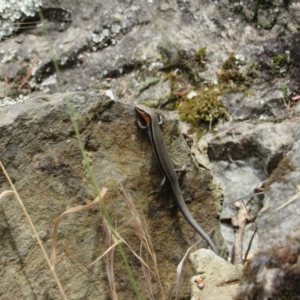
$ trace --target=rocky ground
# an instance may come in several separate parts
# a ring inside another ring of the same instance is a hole
[[[109,207],[120,229],[128,227],[125,209],[118,191],[122,185],[129,191],[141,212],[145,213],[156,252],[166,298],[175,296],[175,269],[188,247],[197,240],[197,236],[177,211],[167,190],[162,196],[168,200],[162,205],[160,199],[146,196],[161,181],[148,140],[137,130],[133,105],[142,102],[162,110],[166,120],[163,129],[175,165],[187,164],[188,171],[181,181],[184,196],[193,215],[207,231],[216,230],[214,237],[222,257],[228,258],[241,233],[239,228],[245,226],[239,251],[245,253],[253,234],[257,230],[249,253],[293,245],[299,224],[298,144],[300,135],[299,106],[300,94],[299,35],[300,4],[296,1],[139,1],[66,1],[22,1],[23,4],[0,2],[0,151],[1,159],[32,214],[40,236],[49,248],[54,219],[67,208],[89,202],[94,194],[87,176],[70,118],[68,104],[73,106],[78,117],[80,130],[98,185],[108,187],[112,203]],[[1,298],[55,299],[60,297],[26,223],[13,199],[6,197],[1,203],[1,278],[7,278],[3,282]],[[70,299],[105,299],[108,292],[104,262],[92,269],[87,265],[105,251],[97,209],[70,218],[62,227],[60,236],[61,256],[57,268]],[[120,299],[132,298],[132,287],[122,266],[122,261],[117,256],[118,272],[117,288]],[[184,270],[179,299],[190,299],[189,277],[196,273],[190,264]],[[194,299],[216,299],[207,281],[204,289],[194,288]],[[245,224],[232,225],[243,208],[233,205],[241,197],[248,210],[243,219]],[[9,187],[2,173],[0,177],[1,192]],[[139,279],[136,259],[130,256],[130,263]],[[226,283],[226,279],[214,282],[213,292]],[[153,284],[156,300],[162,297],[157,284]],[[239,269],[230,280],[238,287]],[[174,119],[180,119],[179,127],[185,138],[178,134],[177,123]],[[134,233],[125,230],[123,234],[128,240]],[[223,299],[232,299],[234,292],[228,293]],[[144,283],[142,277],[138,282],[140,289]],[[196,266],[197,273],[201,273],[202,267]],[[193,143],[186,143],[193,134]],[[271,286],[276,280],[273,271]],[[291,293],[287,299],[294,299]]]

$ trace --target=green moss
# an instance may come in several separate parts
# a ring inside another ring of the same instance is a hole
[[[192,55],[185,50],[176,48],[173,44],[167,43],[159,46],[158,49],[160,53],[162,62],[164,66],[163,71],[169,72],[173,72],[178,69],[180,74],[181,79],[195,82],[197,78],[197,73],[195,69],[195,58],[190,56]],[[199,53],[199,55],[204,55],[202,54],[206,51],[202,49]],[[197,63],[197,64],[199,68],[199,63]],[[196,58],[200,58],[199,56]],[[197,70],[198,72],[201,70]]]
[[[151,86],[154,85],[160,81],[160,78],[156,77],[151,77],[153,78],[150,78],[146,81],[142,83],[138,89],[138,94],[142,93],[143,91],[147,89]]]
[[[272,74],[284,76],[287,72],[288,71],[291,64],[291,60],[289,59],[289,55],[288,53],[284,53],[273,57],[273,63]]]
[[[111,88],[110,84],[105,82],[99,83],[100,82],[96,82],[92,84],[91,88],[97,91],[102,90],[106,90]]]
[[[234,52],[232,53],[231,53],[227,60],[224,61],[222,65],[222,69],[225,70],[229,70],[238,68],[237,67],[237,65],[239,61],[236,57]]]
[[[253,62],[253,61],[249,63],[248,64],[247,70],[245,74],[247,78],[253,78],[253,79],[257,77],[259,72],[258,73],[259,67],[259,66],[257,62]]]
[[[235,13],[242,14],[244,10],[243,5],[239,4],[238,5],[234,5],[233,10]]]
[[[197,92],[197,96],[192,99],[188,99],[186,96],[180,103],[178,109],[179,114],[181,119],[189,123],[196,128],[203,123],[213,123],[221,119],[228,119],[228,114],[224,105],[222,101],[219,100],[220,92],[216,86],[210,86],[208,87],[204,87]]]
[[[207,128],[221,119],[228,119],[228,114],[224,105],[219,99],[221,95],[229,93],[240,92],[246,92],[252,81],[257,75],[257,64],[251,63],[247,66],[245,62],[237,58],[235,53],[231,53],[221,66],[221,70],[216,71],[219,77],[219,84],[215,85],[212,84],[208,85],[199,80],[195,82],[186,77],[183,71],[179,73],[173,71],[169,72],[168,77],[170,84],[170,94],[162,100],[165,102],[160,107],[170,106],[171,101],[173,106],[171,108],[175,108],[177,103],[179,115],[181,120],[187,122],[192,125],[192,129],[199,133],[200,128]],[[204,67],[206,54],[206,47],[198,50],[190,59],[189,64],[193,64],[192,72],[199,71],[199,66],[201,63]],[[188,94],[194,90],[196,94],[192,99],[189,99]],[[244,73],[240,73],[240,67],[244,65]],[[177,92],[188,90],[181,94]],[[189,89],[185,88],[189,85]]]
[[[282,92],[285,99],[289,98],[288,97],[288,87],[286,85],[282,84],[280,85],[279,85],[278,89]]]
[[[15,86],[13,87],[7,91],[6,96],[10,98],[16,98],[20,95],[20,91],[19,91],[17,86]]]
[[[237,59],[235,53],[231,53],[227,60],[222,64],[222,69],[218,72],[217,72],[219,79],[220,83],[228,83],[232,82],[237,84],[241,84],[245,82],[245,77],[239,70],[240,66],[244,63],[241,60]]]
[[[258,71],[258,65],[254,63],[248,63],[236,57],[235,53],[231,53],[221,66],[221,69],[217,71],[219,79],[219,84],[206,84],[199,74],[204,71],[207,63],[207,47],[199,48],[196,52],[192,53],[188,51],[177,49],[173,44],[165,42],[162,46],[158,47],[164,67],[162,70],[166,73],[165,77],[169,81],[170,87],[170,91],[166,96],[159,100],[158,108],[170,109],[174,109],[178,108],[180,119],[192,125],[192,129],[199,133],[200,130],[205,130],[221,119],[228,119],[228,114],[224,105],[219,99],[221,95],[229,93],[242,92],[249,92],[249,88],[253,79],[257,77]],[[157,79],[146,81],[138,91],[142,91],[152,84],[155,84]],[[189,99],[189,93],[194,90],[196,94],[193,99]],[[240,71],[243,66],[243,72]]]
[[[202,70],[203,72],[205,69],[206,60],[206,56],[207,52],[206,54],[207,47],[203,47],[201,48],[197,51],[196,52],[194,55],[194,59],[197,64],[198,62],[198,64]]]
[[[252,80],[258,76],[258,64],[255,62],[249,62],[247,63],[236,57],[235,53],[231,53],[227,60],[225,60],[221,67],[222,68],[216,72],[218,76],[220,84],[222,84],[222,90],[224,93],[235,92],[239,91],[244,93],[251,85]],[[243,72],[240,71],[243,66]],[[232,90],[228,90],[229,87]]]
[[[178,80],[173,71],[171,71],[170,73],[169,71],[168,77],[170,85],[170,89],[171,93],[175,90],[176,84]]]

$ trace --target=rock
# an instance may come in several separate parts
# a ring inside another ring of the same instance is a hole
[[[230,219],[236,215],[236,209],[233,203],[242,197],[253,195],[256,188],[261,186],[263,181],[267,180],[271,174],[277,167],[288,152],[293,146],[296,134],[299,130],[299,122],[297,118],[296,120],[287,120],[279,124],[267,123],[263,123],[255,125],[250,123],[227,123],[218,127],[219,135],[209,134],[204,138],[208,145],[208,154],[213,172],[217,180],[221,185],[224,191],[224,202],[221,216],[222,224],[222,233],[230,250],[233,248],[233,231]],[[251,214],[256,216],[263,205],[262,198],[252,196],[244,200],[244,204],[251,206]],[[246,251],[253,232],[253,224],[247,224],[246,233],[244,240],[244,251]],[[250,252],[255,252],[259,249],[257,236]],[[258,236],[260,236],[260,231],[264,231],[265,226],[262,222],[258,229]],[[286,189],[282,187],[286,183],[282,183],[281,189],[287,198]],[[262,239],[262,244],[266,239],[270,228],[267,228],[266,235]],[[270,214],[270,222],[278,222]],[[295,214],[295,223],[299,219]],[[295,187],[289,192],[292,193],[295,191]],[[279,191],[274,192],[279,195]],[[276,203],[273,199],[271,203]]]
[[[291,300],[298,299],[300,291],[299,288],[300,271],[299,258],[299,229],[290,235],[285,241],[271,247],[269,245],[265,245],[264,250],[258,253],[247,262],[245,268],[242,279],[242,282],[239,288],[236,300],[242,300],[246,299],[250,300],[259,299],[289,299]]]
[[[196,139],[189,152],[173,121],[166,121],[163,129],[166,135],[175,138],[167,140],[177,166],[188,163],[188,172],[182,177],[181,186],[192,213],[207,231],[217,225],[221,189],[212,176],[221,184],[225,194],[222,214],[222,231],[228,246],[218,245],[222,256],[228,256],[233,244],[233,230],[230,222],[236,211],[232,202],[242,197],[251,195],[243,201],[250,206],[259,228],[251,249],[253,253],[264,249],[263,241],[271,239],[268,234],[284,236],[298,224],[297,199],[274,213],[281,220],[273,219],[273,211],[298,194],[297,170],[292,171],[292,166],[298,166],[296,154],[299,137],[299,106],[298,102],[300,71],[298,22],[300,14],[299,1],[174,1],[100,1],[57,0],[30,1],[2,1],[0,38],[6,35],[1,41],[0,60],[0,142],[0,156],[21,193],[25,195],[31,210],[41,206],[34,219],[39,225],[38,231],[49,246],[53,220],[65,209],[93,199],[94,195],[86,175],[67,109],[62,106],[62,97],[76,105],[85,146],[100,185],[108,185],[110,191],[117,191],[116,182],[125,184],[135,199],[148,199],[138,205],[147,213],[155,244],[160,246],[157,256],[163,272],[162,279],[168,278],[167,294],[171,295],[175,285],[166,274],[172,274],[186,247],[197,236],[177,211],[168,190],[160,196],[171,200],[164,202],[138,193],[139,186],[146,193],[156,188],[160,180],[147,137],[134,129],[134,112],[113,99],[131,105],[141,102],[173,110],[180,104],[183,87],[187,87],[188,95],[205,93],[212,87],[217,100],[222,100],[227,110],[229,122],[208,125],[212,132],[199,143]],[[46,291],[44,297],[53,298],[58,290],[49,288],[48,271],[41,272],[43,261],[32,262],[36,248],[32,238],[18,232],[15,226],[23,218],[15,214],[14,202],[5,198],[1,204],[10,205],[5,221],[1,223],[0,233],[5,235],[5,246],[12,240],[17,242],[16,247],[11,243],[3,254],[8,281],[31,278],[20,289],[3,287],[4,291],[11,291],[12,298],[38,294],[36,284],[30,275],[40,279]],[[89,224],[97,224],[98,216],[86,212],[88,221],[80,217],[80,225],[87,234],[80,232],[79,244],[74,227],[70,229],[72,240],[65,243],[75,247],[77,242],[82,249],[80,260],[87,264],[100,254],[84,247],[84,241],[100,248],[101,238],[97,226],[90,228]],[[64,265],[71,269],[69,277],[75,279],[74,287],[90,286],[91,294],[82,288],[82,298],[98,297],[99,291],[104,295],[103,286],[97,285],[86,272],[84,280],[74,269],[70,258]],[[233,71],[239,76],[229,76],[225,88],[221,79],[223,64],[233,57],[237,60]],[[133,298],[127,278],[120,268],[118,285],[122,298]],[[247,224],[244,242],[245,251],[251,237],[253,224]],[[116,200],[116,212],[121,211],[118,226],[124,225],[123,209]],[[164,244],[174,244],[169,254],[165,253]],[[0,185],[7,189],[6,180],[0,174]],[[186,297],[188,283],[186,281],[181,296]],[[95,274],[106,273],[102,264]],[[195,54],[206,52],[195,63]],[[38,5],[43,17],[43,25],[37,12]],[[217,231],[214,237],[219,241],[223,240]],[[173,84],[174,75],[182,80]],[[183,130],[186,134],[190,127],[182,125]],[[266,195],[253,196],[258,190]],[[60,241],[66,237],[62,228]],[[133,258],[130,262],[135,266],[139,263]],[[210,162],[204,157],[207,148]],[[279,173],[281,182],[273,180]],[[169,215],[169,206],[173,207],[173,215]],[[11,233],[12,239],[7,238],[7,229]],[[21,103],[11,107],[6,104]],[[60,268],[61,275],[67,268]],[[174,112],[165,115],[177,116]],[[138,148],[141,139],[144,144]],[[242,84],[235,82],[238,77]],[[138,282],[144,288],[144,282]]]
[[[168,299],[173,294],[175,289],[168,289],[169,282],[176,282],[175,266],[189,245],[200,239],[179,211],[170,191],[167,187],[156,197],[148,194],[158,186],[162,178],[155,160],[148,136],[137,127],[135,113],[133,107],[110,99],[104,95],[89,93],[58,94],[33,96],[22,103],[0,107],[0,138],[1,160],[16,188],[48,253],[50,252],[54,222],[59,215],[69,208],[89,203],[96,197],[92,182],[85,168],[79,146],[70,117],[71,107],[75,113],[85,152],[90,162],[95,181],[100,188],[107,187],[109,192],[106,201],[108,211],[121,236],[127,241],[136,252],[140,253],[140,243],[130,225],[133,217],[127,208],[119,191],[122,185],[129,192],[138,211],[146,221],[145,225],[152,239],[163,288]],[[99,208],[66,216],[60,223],[57,246],[58,256],[56,271],[69,299],[86,299],[107,298],[109,294],[106,284],[99,278],[106,278],[106,263],[102,260],[91,267],[88,265],[107,250],[104,240]],[[1,270],[1,291],[5,291],[5,298],[32,299],[46,295],[52,298],[59,297],[59,292],[38,246],[17,203],[11,195],[1,199],[0,212],[2,216],[0,225],[1,241],[0,258]],[[178,133],[177,122],[171,121],[165,118],[163,128],[167,146],[176,166],[187,165],[186,174],[180,177],[180,185],[191,213],[206,231],[216,230],[217,244],[222,244],[218,228],[219,203],[221,195],[219,188],[214,182],[211,172],[198,166],[190,155],[188,146],[182,136]],[[116,250],[115,256],[116,288],[123,299],[132,297],[133,290],[122,260]],[[139,263],[129,250],[124,246],[128,258],[132,262],[131,267],[144,299],[146,294],[144,283],[138,280],[142,275]],[[0,177],[0,193],[10,188],[2,171]],[[181,297],[187,297],[189,284],[187,280],[182,286]],[[160,294],[159,286],[154,281],[152,289],[155,296]],[[188,276],[192,275],[192,269],[187,269]],[[206,247],[206,243],[202,242],[200,247]]]
[[[259,229],[258,234],[260,249],[263,250],[272,246],[279,245],[286,242],[287,237],[296,229],[300,226],[299,218],[300,210],[299,200],[300,194],[300,186],[298,180],[300,175],[299,171],[300,167],[300,158],[299,154],[300,142],[298,139],[294,144],[292,148],[280,162],[275,170],[274,170],[266,183],[266,189],[263,203],[263,207],[258,216],[256,221]],[[269,243],[264,243],[268,239]],[[298,132],[300,127],[298,123]]]
[[[278,90],[266,90],[265,87],[262,91],[256,92],[255,96],[251,96],[247,97],[242,93],[231,94],[227,94],[220,97],[227,109],[230,114],[232,119],[243,120],[253,119],[264,120],[269,120],[272,118],[282,118],[288,115],[288,112],[282,91]]]
[[[11,34],[19,28],[20,24],[16,26],[15,21],[19,21],[29,16],[34,16],[37,11],[42,4],[42,0],[26,0],[21,2],[13,1],[4,1],[0,3],[0,14],[1,12],[0,22],[2,27],[0,33],[0,41],[4,37]]]
[[[192,283],[192,300],[202,299],[203,300],[216,300],[214,299],[230,300],[234,298],[237,292],[243,266],[241,265],[233,265],[220,257],[215,255],[211,250],[201,249],[190,254],[189,257],[194,267],[199,275],[194,276],[191,281]]]

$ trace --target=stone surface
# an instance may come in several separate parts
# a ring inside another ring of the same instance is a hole
[[[249,205],[259,227],[251,252],[263,249],[270,233],[274,242],[282,242],[286,235],[298,226],[298,199],[277,211],[273,211],[297,194],[299,126],[299,83],[300,77],[299,32],[300,1],[206,1],[202,0],[168,1],[113,1],[43,0],[40,9],[44,19],[42,24],[36,9],[40,1],[16,1],[9,11],[10,1],[3,2],[0,11],[5,7],[6,20],[1,19],[0,37],[7,35],[1,40],[0,61],[0,107],[1,141],[0,154],[18,187],[32,189],[25,193],[28,198],[38,189],[56,199],[47,206],[60,208],[49,213],[49,219],[44,220],[37,211],[37,220],[43,219],[39,232],[49,245],[50,225],[61,210],[59,203],[70,199],[63,209],[93,198],[90,186],[82,187],[83,167],[67,112],[62,109],[55,110],[62,97],[76,99],[82,113],[82,121],[94,125],[93,113],[87,111],[97,96],[80,92],[96,92],[127,104],[133,104],[143,101],[161,108],[175,108],[183,99],[179,96],[174,98],[174,74],[184,80],[175,86],[175,90],[187,84],[191,94],[199,95],[212,86],[228,111],[228,122],[208,125],[212,132],[199,143],[195,137],[190,151],[185,149],[177,134],[170,145],[177,165],[182,166],[189,154],[190,164],[201,171],[195,180],[190,169],[181,182],[185,196],[194,216],[199,212],[198,220],[208,231],[214,227],[212,220],[218,210],[217,203],[214,212],[206,210],[205,200],[219,198],[221,192],[212,179],[211,169],[224,191],[224,203],[221,215],[221,230],[228,247],[219,246],[221,255],[227,256],[233,246],[233,230],[230,220],[237,212],[231,202],[259,191],[266,194],[243,200]],[[134,131],[128,136],[128,122],[115,122],[110,112],[99,117],[105,126],[102,136],[114,136],[112,140],[98,141],[97,125],[84,131],[85,145],[98,174],[100,169],[111,182],[131,182],[134,170],[116,154],[120,149],[130,149],[120,134],[125,136],[127,142],[136,136]],[[9,257],[8,261],[27,262],[30,273],[25,267],[5,265],[13,273],[26,279],[40,262],[32,263],[19,256],[9,256],[16,248],[30,257],[35,244],[24,226],[21,247],[15,247],[12,241],[4,257]],[[169,208],[167,203],[162,214],[159,199],[150,198],[155,208],[141,206],[151,220],[152,233],[161,233],[158,221],[166,220],[165,233],[173,232],[174,217],[166,218]],[[184,253],[183,249],[195,236],[183,218],[178,219],[188,237],[181,239],[178,246],[177,234],[171,235],[176,247],[170,255],[174,267]],[[138,174],[151,173],[144,180],[154,185],[143,185],[143,190],[152,191],[160,181],[147,138],[145,136],[145,153],[153,159]],[[242,75],[243,86],[237,85],[234,75],[226,82],[226,92],[222,91],[222,75],[224,64],[233,54],[236,59],[235,71]],[[206,47],[206,57],[201,60],[202,68],[197,67],[193,59],[196,52]],[[35,284],[29,282],[19,290],[38,294]],[[248,245],[253,225],[248,223],[244,243],[244,251]],[[94,154],[101,146],[108,150],[98,153],[104,160],[95,164]],[[12,230],[12,222],[4,220],[1,233]],[[103,288],[91,280],[91,289],[97,294]],[[166,288],[167,294],[174,290],[174,280],[170,279]],[[134,124],[132,111],[127,115],[120,108],[121,114]],[[171,123],[166,123],[167,135],[174,136]],[[120,282],[120,298],[128,281]],[[50,297],[57,292],[54,287],[44,298]],[[49,186],[48,176],[59,181]],[[13,227],[15,240],[20,241],[16,227]],[[156,245],[166,244],[161,239],[155,237]],[[190,128],[185,124],[180,127],[185,133]],[[200,198],[202,202],[196,207],[193,200]],[[135,193],[140,184],[128,188]],[[177,119],[177,113],[164,113]],[[207,147],[210,163],[204,157]],[[289,158],[289,170],[283,169]],[[46,190],[39,178],[39,174],[46,184]],[[202,190],[204,181],[210,188]],[[187,293],[186,280],[182,293]],[[165,260],[159,256],[164,270]],[[73,96],[61,92],[76,92]],[[7,104],[21,103],[11,108]],[[90,279],[86,272],[86,287]],[[99,184],[105,184],[98,175]],[[83,299],[90,295],[84,291]],[[7,182],[0,176],[1,184]],[[118,146],[111,146],[119,139]],[[98,274],[105,274],[102,267]],[[165,253],[164,246],[158,251]],[[27,15],[25,3],[30,10]],[[167,192],[162,197],[170,198]],[[165,269],[171,275],[173,270]],[[89,227],[85,223],[83,231]],[[17,290],[12,285],[9,290]]]
[[[264,184],[262,183],[271,176],[272,172],[276,172],[276,169],[288,154],[290,149],[296,146],[295,141],[298,139],[297,134],[300,124],[299,119],[295,118],[278,124],[268,123],[263,123],[255,125],[250,123],[228,123],[218,127],[219,135],[208,134],[204,139],[208,142],[208,153],[213,171],[216,178],[224,190],[224,202],[221,216],[222,224],[222,233],[228,244],[229,249],[232,249],[233,243],[233,232],[231,222],[231,218],[237,214],[236,209],[233,204],[233,202],[243,197],[253,195],[256,189]],[[258,231],[258,235],[255,239],[251,252],[255,252],[259,249],[258,242],[262,248],[271,228],[265,227],[267,220],[260,222],[260,216],[257,220]],[[251,198],[245,198],[244,203],[250,206],[252,215],[256,216],[267,200],[259,196],[253,197]],[[283,230],[282,235],[278,234],[278,238],[289,234],[294,222],[286,222],[281,218],[274,218],[274,215],[269,214],[267,218],[271,223],[275,222],[279,227],[281,223],[289,224],[287,230]],[[253,232],[253,224],[248,224],[244,241],[244,252],[246,250]],[[282,183],[281,189],[284,194],[283,199],[295,191],[295,184],[287,195],[287,181]],[[283,201],[276,197],[271,201],[274,206]],[[289,216],[297,223],[298,216]],[[270,185],[270,190],[266,192],[265,196],[273,189],[273,185]],[[280,239],[273,239],[274,243],[278,243]],[[279,196],[279,192],[277,189],[274,194]],[[266,233],[260,238],[262,231]]]
[[[237,292],[238,287],[243,267],[242,265],[233,265],[220,257],[215,255],[211,250],[201,249],[191,253],[189,257],[192,263],[198,274],[192,278],[192,300],[202,299],[205,300],[216,300],[214,299],[230,300],[234,298]],[[197,285],[197,280],[202,277],[204,287],[200,289]]]
[[[299,181],[300,159],[299,152],[300,142],[298,139],[294,144],[290,151],[286,154],[286,158],[281,161],[276,169],[272,173],[267,184],[264,201],[264,205],[257,218],[257,225],[260,229],[259,234],[260,249],[264,250],[269,248],[271,246],[282,244],[289,235],[300,227],[299,219],[300,211],[299,199],[300,201],[300,186]],[[300,123],[296,124],[296,126],[300,129]],[[264,242],[268,239],[268,243]]]
[[[161,175],[156,164],[148,136],[137,127],[135,113],[133,107],[112,100],[103,95],[90,93],[76,93],[58,94],[34,96],[22,103],[0,107],[0,137],[1,160],[19,193],[40,237],[49,254],[54,221],[57,217],[68,208],[89,203],[95,196],[90,179],[85,169],[79,147],[70,118],[70,107],[75,112],[85,151],[88,156],[95,179],[101,189],[104,185],[109,190],[107,200],[108,210],[120,235],[139,253],[140,244],[130,226],[131,216],[119,192],[122,185],[130,193],[138,211],[145,218],[156,253],[158,266],[166,298],[174,294],[174,289],[176,266],[188,246],[200,238],[179,212],[169,189],[165,188],[158,197],[148,195],[161,182]],[[34,238],[18,205],[12,196],[6,196],[1,202],[1,221],[0,225],[1,239],[1,278],[6,278],[1,283],[0,298],[34,299],[42,297],[60,298],[59,293]],[[106,250],[100,218],[97,207],[91,210],[69,215],[63,219],[59,228],[57,272],[67,295],[71,299],[107,299],[109,293],[106,284],[102,278],[106,278],[105,262],[101,260],[91,268],[87,266]],[[218,217],[220,206],[221,191],[214,182],[211,171],[198,167],[193,158],[189,154],[188,146],[177,130],[177,122],[164,119],[163,132],[169,149],[176,166],[187,165],[187,173],[179,179],[184,197],[192,214],[206,232],[218,228]],[[116,252],[115,262],[116,288],[121,299],[130,298],[133,292],[124,264]],[[143,297],[146,295],[140,265],[130,252],[126,251]],[[0,192],[10,189],[2,171],[0,177]],[[182,284],[181,297],[186,297],[189,293],[189,281]],[[184,271],[185,276],[191,276],[192,270],[187,266]],[[154,295],[159,295],[157,284],[153,284]],[[200,246],[207,247],[203,241]]]
[[[15,21],[19,21],[29,16],[34,16],[37,11],[42,4],[42,0],[27,0],[23,1],[0,1],[0,15],[1,13],[0,22],[1,26],[0,33],[0,41],[4,37],[10,35],[20,27],[20,24],[14,24]]]

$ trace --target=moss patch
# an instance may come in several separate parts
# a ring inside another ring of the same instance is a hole
[[[214,123],[220,119],[227,119],[228,115],[225,107],[222,101],[218,100],[221,93],[218,86],[211,86],[205,86],[200,89],[196,91],[196,96],[191,99],[184,97],[180,103],[178,109],[181,120],[185,121],[191,124],[195,128],[197,128],[204,123],[208,123],[210,124]]]
[[[228,58],[223,63],[220,69],[216,71],[219,79],[219,84],[206,84],[201,81],[199,85],[191,86],[191,93],[183,96],[178,99],[178,109],[181,120],[185,121],[192,125],[193,129],[199,132],[200,125],[204,129],[222,119],[227,121],[228,117],[228,114],[224,105],[219,99],[222,94],[237,92],[247,92],[253,78],[255,78],[257,65],[253,64],[246,65],[246,63],[240,59],[236,57],[235,53],[231,53]],[[202,48],[195,53],[194,58],[197,57],[198,61],[205,64],[205,58],[206,48]],[[172,77],[170,81],[172,89],[173,91],[176,84],[176,79]],[[246,66],[244,74],[240,70],[241,66]]]
[[[160,78],[156,77],[152,77],[150,78],[146,81],[141,84],[138,90],[138,94],[142,93],[143,91],[147,89],[151,86],[154,85],[160,81]]]
[[[171,87],[169,93],[160,99],[156,107],[172,110],[178,108],[180,119],[190,124],[192,130],[202,134],[209,128],[220,120],[228,120],[228,114],[224,105],[220,99],[220,95],[237,92],[248,92],[251,85],[252,80],[257,77],[258,71],[258,65],[237,57],[235,53],[231,53],[227,59],[221,64],[220,69],[216,71],[219,80],[219,84],[208,84],[202,74],[206,70],[209,60],[207,57],[207,47],[202,47],[197,50],[184,50],[178,49],[172,44],[165,42],[158,49],[161,55],[161,59],[164,65],[161,71],[166,73],[165,77]],[[155,84],[157,80],[152,81],[153,77],[145,82],[145,88],[149,87],[148,82]],[[144,84],[140,87],[144,91]]]
[[[272,59],[273,63],[273,67],[271,73],[274,75],[281,76],[285,76],[288,71],[290,66],[291,66],[291,61],[289,58],[289,57],[288,53],[284,53],[273,57]]]
[[[206,51],[207,47],[203,47],[201,48],[195,53],[193,58],[196,63],[198,64],[201,69],[201,71],[203,71],[207,68],[205,68],[206,64]]]

